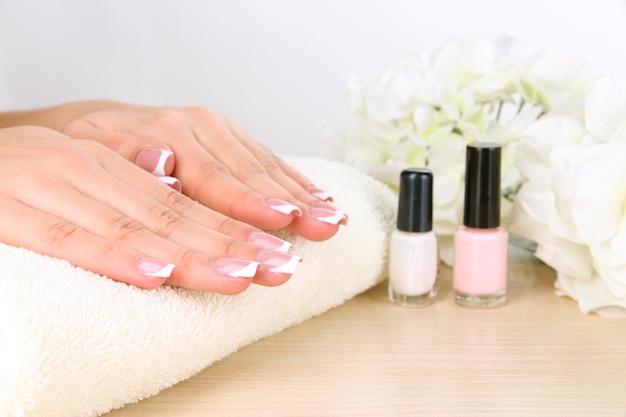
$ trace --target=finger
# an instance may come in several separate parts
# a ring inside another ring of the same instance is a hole
[[[312,195],[306,192],[298,182],[284,173],[276,161],[276,157],[271,153],[245,135],[242,130],[222,117],[221,120],[208,123],[204,120],[199,120],[194,123],[201,127],[196,132],[197,139],[214,158],[222,164],[241,182],[252,190],[264,195],[268,195],[278,199],[284,200],[299,207],[303,212],[315,199]]]
[[[247,148],[273,181],[284,188],[295,198],[308,205],[312,204],[315,199],[326,201],[332,200],[332,196],[328,193],[313,185],[312,181],[289,165],[263,144],[251,138],[246,131],[226,117],[224,118],[230,131],[238,140],[241,144]]]
[[[273,197],[267,198],[263,195],[251,189],[236,178],[218,161],[195,141],[187,141],[186,145],[176,144],[176,153],[179,161],[174,175],[181,180],[185,194],[226,215],[264,229],[280,229],[291,223],[294,218],[302,214],[302,209],[296,205],[284,200]]]
[[[102,203],[90,198],[82,198],[79,192],[66,188],[62,190],[56,188],[54,205],[45,193],[38,194],[43,199],[21,204],[32,209],[24,214],[29,220],[29,230],[21,231],[25,238],[22,246],[50,255],[66,259],[79,266],[124,282],[146,288],[151,288],[135,274],[127,276],[131,262],[141,262],[137,266],[145,265],[145,259],[154,259],[176,266],[167,279],[168,284],[189,288],[231,294],[242,292],[252,283],[259,263],[252,260],[217,256],[222,249],[223,242],[213,236],[207,238],[205,242],[206,250],[200,253],[157,235],[135,220],[127,217]],[[130,250],[133,257],[120,252],[120,248]],[[35,206],[42,201],[47,201],[45,209]],[[79,259],[84,245],[85,259]],[[238,252],[234,246],[226,251]],[[115,258],[126,255],[120,261]],[[9,229],[10,235],[17,232]],[[36,221],[45,217],[44,221]]]
[[[161,260],[148,257],[133,249],[118,242],[104,239],[73,224],[48,213],[28,206],[15,200],[2,198],[0,205],[4,214],[0,218],[0,240],[13,246],[22,247],[50,256],[64,259],[77,266],[122,282],[144,288],[154,288],[162,285],[171,274],[173,265]]]
[[[326,240],[336,234],[340,225],[347,225],[348,218],[345,212],[337,208],[317,208],[325,202],[316,200],[311,207],[305,207],[304,213],[297,207],[284,200],[272,199],[265,199],[259,194],[250,190],[237,180],[229,173],[223,171],[223,165],[217,162],[208,165],[207,159],[211,156],[204,155],[200,152],[192,152],[182,158],[191,165],[190,172],[184,171],[187,165],[179,164],[177,176],[184,179],[183,184],[188,185],[194,182],[190,179],[185,178],[205,178],[195,189],[182,189],[185,193],[202,202],[214,209],[229,216],[261,228],[274,230],[284,228],[307,239],[318,241]],[[200,171],[193,171],[196,167],[200,167]],[[185,151],[176,151],[179,155]]]
[[[299,218],[294,220],[286,229],[293,233],[303,236],[312,241],[321,241],[329,239],[339,231],[340,226],[344,226],[348,224],[349,218],[345,211],[338,208],[331,203],[320,201],[313,205],[307,213]]]
[[[146,239],[146,230],[142,231],[142,226],[164,238],[194,252],[206,255],[214,260],[213,267],[223,274],[215,265],[221,265],[229,258],[236,264],[246,265],[245,259],[260,263],[258,273],[252,276],[253,282],[262,285],[279,285],[286,281],[295,269],[297,256],[284,253],[286,242],[261,232],[250,226],[226,217],[203,206],[183,195],[164,187],[151,176],[141,171],[115,155],[115,158],[103,158],[103,163],[116,179],[101,181],[102,185],[96,189],[89,183],[79,182],[77,189],[93,199],[87,212],[92,215],[83,221],[102,233],[111,233],[111,224],[119,226],[120,230],[108,237],[140,247],[146,253],[169,259],[163,252],[152,252],[150,244],[156,243],[153,238]],[[187,268],[180,266],[180,260],[172,259],[179,266],[168,283],[177,283],[186,287],[210,290],[229,293],[238,292],[239,288],[225,289],[224,285],[203,281],[198,281],[193,273],[183,274]],[[120,213],[100,207],[94,203],[97,196]],[[123,180],[129,177],[134,178],[132,186]],[[214,281],[223,281],[223,277],[215,276]],[[148,192],[139,192],[135,187]],[[138,223],[128,219],[139,219]],[[173,246],[172,251],[181,250]]]
[[[267,259],[256,260],[261,250],[257,245],[240,241],[194,224],[176,213],[172,214],[144,196],[139,189],[131,189],[127,192],[116,193],[129,187],[102,169],[98,170],[98,163],[87,158],[76,157],[71,161],[73,169],[69,171],[74,179],[74,187],[55,178],[63,172],[56,172],[52,179],[41,175],[29,176],[13,175],[8,188],[27,205],[60,219],[68,224],[111,242],[121,243],[148,257],[161,260],[177,266],[168,281],[172,285],[231,294],[241,292],[252,283],[259,265],[266,267]],[[112,160],[123,162],[118,172],[122,173],[126,169],[153,182],[152,186],[163,190],[171,195],[185,198],[163,186],[152,176],[129,163],[113,152],[99,145],[90,148],[103,150],[102,154],[109,154]],[[284,281],[285,269],[270,268],[260,282],[265,285],[276,285]],[[116,209],[129,206],[134,210],[142,204],[146,204],[150,207],[131,218]],[[74,168],[84,174],[78,177],[73,175]],[[140,266],[145,266],[146,260],[142,258]],[[87,189],[96,194],[83,194]],[[7,192],[7,182],[1,187]],[[87,146],[93,142],[85,141],[83,145]],[[162,236],[171,234],[172,238]],[[66,258],[62,252],[58,255]]]
[[[112,175],[117,179],[120,183],[106,190],[94,188],[91,183],[84,183],[80,190],[93,198],[109,198],[110,205],[117,201],[124,201],[122,207],[127,215],[136,218],[147,218],[155,214],[143,211],[147,207],[151,208],[153,204],[160,204],[170,209],[196,224],[240,240],[252,242],[261,248],[282,251],[286,251],[290,248],[291,244],[272,235],[263,232],[257,228],[211,209],[184,195],[163,187],[151,176],[139,171],[125,160],[114,155],[109,155],[108,151],[97,146],[91,146],[91,153],[96,156],[100,164]],[[145,195],[150,196],[152,200],[144,201],[138,201],[141,194],[137,194],[135,188],[143,190]],[[133,199],[128,200],[128,194],[135,195]],[[132,180],[132,188],[128,184],[128,180]],[[88,140],[86,145],[90,145]]]

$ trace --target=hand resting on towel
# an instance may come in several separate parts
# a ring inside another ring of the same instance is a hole
[[[0,171],[0,202],[3,214],[0,224],[0,241],[64,259],[88,270],[143,288],[151,288],[167,283],[171,285],[230,294],[242,292],[252,283],[269,286],[280,285],[290,278],[300,258],[286,252],[290,244],[264,232],[259,228],[283,228],[312,240],[325,240],[334,235],[340,225],[347,222],[347,215],[328,201],[330,197],[264,147],[250,138],[230,120],[205,109],[162,109],[100,101],[69,104],[40,110],[0,114]]]
[[[136,105],[104,100],[94,100],[63,104],[45,109],[13,113],[23,121],[49,127],[74,138],[96,140],[143,168],[160,176],[174,177],[185,194],[209,207],[226,215],[264,229],[284,229],[314,241],[325,240],[336,234],[339,225],[347,222],[346,214],[329,203],[332,197],[270,151],[267,147],[251,138],[244,130],[227,117],[202,107],[179,108],[164,108]]]

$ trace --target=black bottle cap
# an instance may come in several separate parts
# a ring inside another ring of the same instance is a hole
[[[499,144],[493,143],[473,143],[467,145],[466,154],[464,221],[464,226],[475,228],[494,228],[500,225],[500,200],[501,196],[500,183],[501,161],[501,148]]]
[[[432,230],[432,211],[433,177],[431,171],[427,169],[413,168],[402,170],[400,177],[399,196],[397,226],[398,230],[409,232],[428,232]]]

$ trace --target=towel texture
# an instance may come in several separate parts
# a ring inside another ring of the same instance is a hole
[[[315,243],[287,234],[280,235],[294,243],[292,252],[302,255],[304,260],[288,283],[277,288],[254,286],[240,295],[230,296],[166,287],[153,290],[141,290],[77,268],[62,260],[52,258],[0,243],[0,416],[96,416],[128,403],[138,401],[191,376],[242,347],[335,307],[379,282],[385,277],[388,237],[395,220],[396,198],[387,187],[345,165],[320,159],[285,158],[320,186],[335,195],[335,203],[349,212],[350,224],[328,241]]]

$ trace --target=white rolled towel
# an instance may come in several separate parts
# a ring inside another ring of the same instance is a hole
[[[335,203],[350,213],[349,225],[328,241],[312,242],[284,233],[280,235],[294,243],[292,251],[304,258],[293,277],[283,286],[272,288],[253,286],[242,294],[231,296],[166,287],[150,290],[141,290],[77,268],[65,261],[44,256],[22,249],[0,244],[0,415],[9,417],[22,416],[96,416],[150,396],[191,376],[242,347],[331,309],[380,282],[386,275],[388,237],[395,220],[396,198],[389,188],[346,165],[321,159],[291,157],[286,159],[335,197]]]

